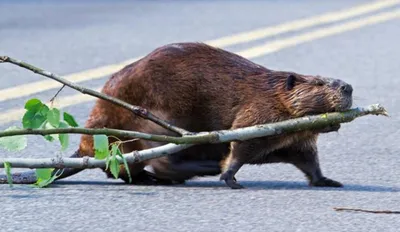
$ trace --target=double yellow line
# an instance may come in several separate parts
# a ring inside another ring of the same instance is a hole
[[[400,0],[389,0],[387,1],[379,1],[366,4],[347,9],[284,23],[272,26],[228,36],[213,40],[205,41],[205,43],[218,47],[225,47],[263,39],[285,33],[304,29],[324,24],[337,22],[399,5]],[[361,17],[353,20],[304,33],[270,42],[267,42],[235,53],[250,59],[269,54],[287,48],[322,38],[342,33],[364,27],[370,25],[381,23],[393,19],[400,18],[400,9],[393,10],[384,12],[365,17]],[[60,83],[50,80],[45,80],[0,90],[0,102],[23,97],[47,90],[61,87]],[[63,76],[73,82],[80,82],[97,79],[111,74],[121,69],[126,65],[135,61],[142,57],[138,57],[118,63],[87,70]],[[57,99],[56,103],[60,108],[90,101],[95,98],[85,95],[77,94]],[[0,114],[0,125],[20,119],[25,111],[19,107]],[[96,89],[100,90],[101,86]]]

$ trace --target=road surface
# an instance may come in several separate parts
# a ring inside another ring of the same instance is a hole
[[[321,166],[325,175],[343,183],[345,188],[309,188],[303,175],[291,165],[282,164],[243,167],[236,177],[246,188],[242,190],[230,190],[216,177],[199,178],[182,185],[170,187],[136,186],[124,185],[122,181],[109,179],[99,170],[87,170],[44,189],[36,189],[26,186],[0,186],[0,231],[282,231],[398,231],[400,220],[399,215],[340,212],[333,211],[333,207],[350,207],[374,210],[400,210],[400,144],[399,66],[400,46],[400,2],[346,1],[342,0],[325,2],[313,0],[301,1],[131,1],[23,1],[16,3],[0,1],[0,54],[24,60],[53,72],[63,75],[87,87],[100,88],[111,74],[130,60],[145,55],[157,47],[171,42],[202,41],[235,52],[271,69],[293,71],[339,78],[353,84],[355,97],[354,106],[363,106],[375,103],[382,103],[390,113],[391,118],[367,116],[343,125],[339,133],[322,134],[318,142]],[[8,64],[1,64],[0,69],[0,130],[19,123],[25,100],[35,97],[48,101],[57,90],[46,78]],[[92,98],[83,97],[73,90],[67,89],[60,94],[58,104],[75,116],[80,124],[84,123],[94,102]],[[30,135],[27,150],[15,153],[1,151],[0,157],[51,157],[60,153],[58,144],[52,144]],[[61,155],[68,156],[77,148],[79,136],[72,136],[70,148]]]

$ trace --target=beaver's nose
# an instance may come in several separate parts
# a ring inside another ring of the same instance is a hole
[[[353,91],[353,89],[351,85],[349,84],[343,83],[340,87],[340,89],[344,94],[351,95]]]

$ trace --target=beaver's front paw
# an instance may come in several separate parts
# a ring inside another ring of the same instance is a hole
[[[343,183],[342,185],[340,182],[324,177],[322,177],[317,181],[313,183],[311,183],[311,186],[320,187],[343,187]]]

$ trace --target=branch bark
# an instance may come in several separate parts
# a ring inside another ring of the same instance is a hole
[[[3,137],[13,136],[20,135],[39,135],[64,134],[84,134],[91,135],[102,134],[112,136],[127,138],[134,138],[147,140],[161,142],[168,142],[178,144],[204,142],[202,141],[208,142],[207,137],[203,136],[189,136],[179,137],[163,135],[150,134],[141,132],[124,130],[115,129],[109,128],[55,128],[53,129],[24,129],[4,131],[0,132],[0,138]]]
[[[0,63],[5,62],[13,64],[29,70],[33,72],[49,78],[61,83],[74,89],[84,94],[86,94],[108,101],[125,108],[131,111],[135,114],[141,117],[149,120],[167,129],[175,132],[181,135],[190,133],[184,129],[175,126],[159,118],[147,110],[141,107],[132,105],[121,100],[99,92],[92,90],[76,84],[65,79],[60,76],[27,63],[7,56],[0,56]]]
[[[90,157],[86,156],[82,158],[65,158],[61,157],[49,158],[40,158],[36,159],[28,158],[12,158],[0,159],[0,167],[4,167],[4,162],[9,162],[11,165],[11,167],[18,168],[74,168],[84,169],[101,168],[106,167],[106,161],[97,159]],[[180,145],[174,144],[168,144],[154,148],[123,154],[128,163],[135,163],[144,161],[144,160],[156,158],[164,156],[178,152],[192,146],[191,144]],[[123,165],[123,158],[117,157],[118,161]]]
[[[82,169],[103,168],[107,166],[105,160],[100,160],[86,156],[82,158],[62,158],[64,157],[48,158],[31,159],[21,158],[14,158],[0,159],[0,167],[4,167],[4,162],[10,162],[11,167],[30,168],[77,168]],[[183,145],[168,144],[154,148],[123,154],[128,163],[133,163],[140,162],[145,160],[164,156],[178,152],[193,145],[187,144]],[[15,184],[32,183],[36,182],[36,177],[33,172],[24,172],[20,173],[13,173],[13,181]],[[0,175],[0,184],[6,184],[8,183],[6,175]],[[120,164],[123,164],[123,160],[119,157],[117,157]]]
[[[303,117],[269,124],[259,125],[231,130],[225,130],[209,132],[203,132],[196,135],[189,135],[181,137],[177,137],[165,136],[164,142],[187,143],[178,145],[171,143],[158,147],[146,150],[129,153],[124,155],[129,164],[168,155],[187,148],[197,143],[221,143],[233,141],[242,141],[260,137],[278,135],[285,133],[291,133],[303,130],[316,130],[323,129],[330,126],[351,121],[358,117],[370,114],[375,115],[383,115],[387,116],[386,110],[378,104],[365,107],[356,108],[343,112],[337,112]],[[4,162],[9,162],[12,167],[25,168],[62,168],[66,167],[75,168],[88,168],[105,167],[105,160],[97,160],[93,158],[86,157],[84,158],[52,158],[36,159],[14,158],[6,158],[0,159],[0,167],[4,167]],[[144,134],[139,132],[129,132],[133,135]],[[145,139],[153,140],[154,138],[149,137]],[[118,161],[122,162],[122,158]]]

